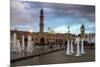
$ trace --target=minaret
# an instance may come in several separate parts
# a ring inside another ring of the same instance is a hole
[[[41,9],[40,12],[40,25],[39,23],[40,27],[40,31],[41,33],[44,32],[44,16],[43,9]]]

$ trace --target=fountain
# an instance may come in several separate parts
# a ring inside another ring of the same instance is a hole
[[[84,39],[82,37],[81,44],[81,54],[85,54],[84,49]]]
[[[78,36],[76,39],[77,49],[76,57],[77,56],[81,56],[80,49],[80,44],[79,46],[80,40],[80,38]]]
[[[24,51],[25,47],[24,36],[23,34],[22,39],[22,51]]]
[[[66,54],[68,55],[71,55],[70,45],[70,41],[68,39],[67,50]]]
[[[73,48],[73,40],[71,40],[71,53],[74,53]]]
[[[17,40],[17,45],[16,46],[18,54],[19,53],[21,53],[21,45],[19,40]]]
[[[35,41],[33,39],[32,43],[33,49],[32,50],[36,49],[34,48],[35,46],[34,47],[35,43]]]
[[[13,45],[11,41],[10,44],[10,52],[13,52]]]
[[[70,42],[68,37],[68,39],[67,49],[67,53],[65,54],[70,55],[72,55],[71,51],[71,47]],[[70,34],[70,27],[68,25],[68,34]]]
[[[13,36],[13,51],[16,52],[16,47],[17,43],[16,40],[17,42],[16,37],[16,33],[14,33]]]
[[[33,51],[32,40],[31,36],[29,34],[28,39],[27,50],[28,53],[32,53]]]

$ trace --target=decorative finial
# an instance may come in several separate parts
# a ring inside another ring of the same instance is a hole
[[[40,13],[41,16],[43,16],[43,8],[41,8]]]

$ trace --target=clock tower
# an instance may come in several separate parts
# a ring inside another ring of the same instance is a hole
[[[82,38],[85,34],[85,28],[83,24],[82,25],[80,29],[81,34]]]

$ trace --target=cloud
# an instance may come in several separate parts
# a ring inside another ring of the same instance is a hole
[[[51,3],[39,2],[25,1],[23,2],[29,4],[31,8],[35,9],[38,8],[44,8],[45,13],[47,14],[51,14],[57,16],[55,15],[60,16],[58,15],[64,16],[68,15],[73,16],[82,16],[87,17],[88,15],[88,18],[91,18],[91,16],[94,17],[95,15],[95,6],[91,5],[78,5],[74,4],[76,5],[72,4],[62,4],[58,3],[60,4],[56,3]]]
[[[62,16],[68,16],[66,15],[75,16],[82,16],[87,18],[91,20],[91,18],[94,22],[95,17],[94,19],[95,15],[95,6],[91,5],[78,5],[74,4],[76,5],[72,4],[65,4],[51,3],[37,2],[30,2],[32,1],[26,3],[30,3],[31,7],[34,8],[44,8],[45,12],[47,12],[48,14],[52,14],[56,16],[56,15],[59,16],[59,15]],[[51,13],[49,13],[49,12],[50,12]]]
[[[67,33],[67,29],[65,25],[61,25],[63,26],[59,26],[54,29],[55,32],[57,33],[61,32],[62,33]]]
[[[80,30],[81,24],[74,24],[70,26],[70,33],[75,34],[80,34],[81,33]],[[62,26],[59,26],[55,28],[54,27],[54,31],[57,33],[61,33],[59,32],[64,33],[68,33],[68,26],[64,25],[60,25]],[[86,25],[84,25],[85,27],[85,33],[94,33],[95,31],[95,25],[93,24],[88,25],[90,24]]]
[[[57,27],[53,30],[57,33],[61,32],[62,33],[68,33],[68,26],[64,25],[62,25]],[[80,33],[80,29],[81,25],[79,24],[75,25],[70,26],[70,33],[75,34],[79,34]]]
[[[91,5],[79,5],[69,4],[65,4],[49,3],[37,2],[25,1],[15,0],[11,0],[11,6],[10,4],[11,8],[11,28],[14,27],[16,27],[22,30],[27,30],[31,27],[33,27],[31,28],[35,30],[33,31],[39,31],[39,26],[40,18],[39,20],[40,13],[39,13],[41,8],[45,9],[44,10],[44,27],[46,32],[47,30],[47,28],[50,27],[55,28],[55,31],[58,32],[64,33],[64,32],[66,33],[67,32],[66,25],[72,26],[71,27],[71,32],[74,33],[78,33],[80,32],[80,28],[79,28],[81,25],[82,24],[86,25],[84,24],[88,23],[86,24],[91,26],[87,26],[86,29],[89,29],[86,31],[88,31],[92,30],[95,26],[94,27],[90,25],[96,25],[91,23],[94,22],[95,22],[95,6]],[[24,29],[23,28],[24,25]]]
[[[30,11],[25,8],[29,8],[29,5],[26,3],[22,3],[22,1],[18,0],[11,0],[10,8],[12,9],[10,9],[11,13],[10,12],[11,20],[11,25],[15,25],[18,24],[16,25],[24,24],[28,24],[33,22],[33,18],[31,14],[31,11]]]

